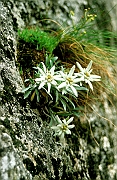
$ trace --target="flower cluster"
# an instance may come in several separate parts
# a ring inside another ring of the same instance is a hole
[[[42,67],[44,68],[37,67],[38,71],[38,73],[39,77],[35,78],[35,81],[38,86],[39,91],[41,88],[45,89],[48,94],[52,97],[51,92],[51,88],[53,87],[55,88],[63,94],[65,94],[69,93],[75,96],[76,97],[78,97],[78,91],[82,86],[82,82],[84,82],[88,84],[92,91],[93,91],[93,87],[92,82],[96,81],[100,81],[101,76],[91,74],[92,70],[91,68],[92,64],[92,61],[90,61],[90,62],[87,67],[88,68],[82,68],[82,67],[77,61],[76,64],[80,71],[81,72],[75,73],[74,74],[75,69],[75,65],[73,65],[69,72],[66,72],[64,68],[62,67],[63,68],[59,71],[55,71],[55,66],[53,66],[49,71],[43,62],[42,63]]]
[[[101,77],[98,75],[94,75],[93,76],[91,66],[92,68],[92,61],[90,61],[90,62],[86,68],[83,68],[77,61],[75,66],[74,64],[69,71],[62,66],[60,70],[56,70],[56,68],[54,64],[46,64],[46,66],[42,61],[37,67],[33,67],[36,69],[35,78],[33,79],[28,79],[30,82],[29,86],[24,89],[23,90],[24,94],[24,98],[27,98],[31,92],[32,90],[33,92],[32,98],[36,93],[38,102],[39,102],[39,94],[40,90],[44,90],[53,100],[53,95],[56,96],[56,103],[60,105],[61,103],[63,106],[63,111],[64,109],[65,113],[69,103],[75,110],[75,106],[71,99],[69,99],[69,96],[65,96],[68,94],[76,98],[78,97],[78,91],[81,90],[88,90],[87,88],[82,86],[82,83],[85,87],[85,83],[88,84],[89,88],[93,91],[93,87],[92,83],[95,81],[100,81]],[[73,117],[61,120],[57,115],[53,118],[57,121],[55,121],[56,126],[52,124],[51,128],[55,131],[55,135],[59,136],[61,141],[62,140],[64,139],[65,134],[71,134],[70,128],[71,129],[75,126],[73,125],[68,125],[73,121]],[[75,71],[76,67],[79,69],[79,72]],[[46,62],[47,62],[49,63],[49,62],[48,58]],[[58,58],[54,58],[55,61]]]

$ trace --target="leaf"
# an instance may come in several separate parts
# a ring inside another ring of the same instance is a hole
[[[38,89],[35,89],[35,92],[37,96],[37,102],[41,101],[40,100],[39,92]]]
[[[34,81],[31,77],[29,80],[31,84],[34,84]]]
[[[75,110],[75,106],[73,102],[71,102],[73,101],[68,98],[69,97],[63,96],[64,99],[72,105]],[[67,105],[68,105],[68,104],[67,103]]]
[[[84,87],[76,87],[77,90],[86,90],[87,92],[88,89]]]
[[[30,89],[29,91],[25,92],[24,97],[25,100],[31,93]]]
[[[59,114],[59,116],[64,116],[64,117],[68,116],[66,117],[73,115],[73,113],[64,111],[61,111],[56,114]]]
[[[66,111],[66,102],[62,99],[61,98],[61,102],[65,111]]]
[[[49,125],[51,127],[57,125],[57,121],[55,117],[55,113],[51,110],[50,111],[50,117],[51,117]]]
[[[56,104],[58,101],[59,97],[59,93],[56,89]]]
[[[58,58],[57,56],[56,56],[51,58],[54,63]]]
[[[72,114],[78,117],[81,117],[81,113],[73,112]]]
[[[31,96],[31,100],[32,102],[35,96],[35,90]]]
[[[51,67],[52,67],[54,63],[58,58],[56,55],[54,58],[53,56],[50,60],[50,63]]]
[[[22,90],[21,92],[23,93],[27,91],[32,87],[29,86],[23,89]]]
[[[36,83],[32,85],[34,86],[31,87],[31,90],[33,90],[37,88],[37,84]]]

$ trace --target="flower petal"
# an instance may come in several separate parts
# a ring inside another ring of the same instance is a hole
[[[76,89],[72,86],[69,87],[72,89],[73,94],[77,97],[78,97],[78,93]]]
[[[53,66],[50,70],[51,74],[54,75],[55,66]]]
[[[73,74],[75,69],[75,65],[73,65],[69,72],[68,76],[70,76],[70,78]]]
[[[48,87],[48,92],[50,95],[51,83],[47,83]]]
[[[68,129],[71,129],[75,127],[74,123],[73,125],[68,125]]]
[[[76,63],[76,64],[80,71],[83,71],[83,69],[81,65],[77,62]]]
[[[57,114],[55,118],[57,119],[57,120],[59,124],[62,124],[62,122]]]
[[[46,80],[42,77],[38,78],[35,79],[36,83],[40,83],[41,81]]]
[[[63,132],[60,137],[60,141],[61,139],[63,142],[64,138],[64,132]]]
[[[60,129],[56,126],[53,126],[50,128],[56,131]]]
[[[88,83],[91,90],[93,91],[93,85],[92,84],[88,79],[87,83]]]
[[[41,62],[43,66],[44,73],[48,72],[47,71],[45,64],[42,62]]]
[[[40,70],[41,75],[45,76],[46,75],[44,71],[39,67],[38,68],[39,72]]]
[[[84,80],[84,77],[80,77],[82,78],[76,78],[74,79],[74,83],[76,83],[80,82]]]
[[[61,136],[59,137],[64,136],[64,132],[60,131],[58,132],[58,136]]]
[[[42,82],[41,82],[38,89],[40,89],[44,87],[45,83],[44,81]]]
[[[67,134],[71,134],[71,132],[68,128],[65,132]]]
[[[67,94],[67,92],[65,88],[63,88],[62,91],[62,95]]]
[[[86,69],[86,71],[89,71],[91,68],[92,64],[92,60],[91,60]]]
[[[57,84],[58,83],[54,80],[52,80],[51,85],[52,83],[55,87]]]
[[[58,87],[58,89],[60,89],[66,87],[66,82],[62,82]]]
[[[100,81],[101,76],[95,75],[90,75],[91,80],[94,81]]]
[[[65,125],[67,125],[66,119],[64,119],[62,120]]]
[[[66,79],[66,74],[64,72],[60,71],[61,76],[65,79]]]
[[[59,75],[54,75],[54,79],[60,81],[65,81],[65,79],[64,79]]]
[[[67,124],[69,124],[73,121],[74,117],[71,117],[67,122]]]

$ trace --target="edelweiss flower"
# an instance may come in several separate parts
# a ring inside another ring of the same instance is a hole
[[[71,134],[71,133],[70,129],[74,128],[75,125],[69,125],[73,120],[74,117],[72,117],[69,119],[68,120],[64,119],[61,121],[59,117],[57,115],[56,118],[59,124],[56,126],[51,127],[54,131],[55,129],[55,135],[59,136],[60,138],[60,140],[64,140],[65,133],[66,134]]]
[[[91,67],[92,65],[92,61],[90,61],[90,62],[87,67],[88,68],[82,68],[82,67],[77,61],[76,64],[78,68],[79,68],[81,72],[78,73],[78,76],[83,77],[83,81],[86,83],[88,83],[88,84],[92,91],[93,91],[93,86],[91,82],[98,81],[100,81],[101,76],[96,75],[92,75],[91,73],[92,71]]]
[[[67,91],[73,94],[77,97],[78,96],[78,92],[77,92],[76,88],[80,86],[76,83],[81,82],[81,79],[83,78],[79,78],[76,76],[72,74],[74,74],[75,66],[75,64],[70,70],[68,74],[63,72],[64,71],[60,71],[61,77],[62,75],[62,80],[60,81],[64,81],[58,86],[58,89],[62,89],[62,94],[66,94],[67,92]]]
[[[44,87],[46,84],[48,88],[48,92],[50,95],[51,85],[54,85],[57,89],[57,81],[55,80],[61,80],[60,76],[56,74],[55,74],[54,70],[55,72],[55,66],[54,66],[49,70],[48,70],[43,62],[42,63],[43,67],[43,71],[40,67],[36,68],[38,69],[40,73],[40,77],[35,79],[36,83],[39,84],[38,90],[39,89],[44,88]]]

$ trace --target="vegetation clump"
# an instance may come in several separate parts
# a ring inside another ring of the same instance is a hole
[[[34,45],[35,45],[37,50],[43,50],[43,48],[50,53],[52,53],[55,47],[57,46],[58,42],[58,37],[50,34],[50,33],[42,31],[40,28],[36,27],[29,29],[27,28],[22,31],[20,30],[19,29],[18,33],[21,41],[22,39],[25,42],[30,43]]]
[[[27,28],[18,32],[19,37],[18,52],[17,54],[18,58],[18,63],[21,75],[25,85],[24,89],[22,91],[24,94],[24,99],[29,98],[30,102],[34,104],[39,111],[40,115],[43,116],[48,117],[50,121],[50,125],[56,132],[55,134],[59,136],[63,141],[64,137],[64,134],[71,134],[69,127],[74,127],[74,125],[68,125],[75,117],[79,118],[88,112],[92,110],[92,105],[94,105],[97,100],[102,103],[104,100],[104,92],[108,97],[111,93],[116,97],[116,81],[113,72],[115,71],[114,64],[116,56],[109,52],[105,47],[101,48],[97,45],[96,46],[97,39],[93,39],[93,43],[89,42],[90,36],[89,29],[92,23],[96,17],[96,15],[88,14],[88,10],[85,10],[84,18],[82,18],[78,25],[73,24],[69,27],[64,27],[66,28],[60,26],[58,31],[50,33],[43,31],[37,27]],[[73,15],[74,15],[71,11],[71,19]]]

